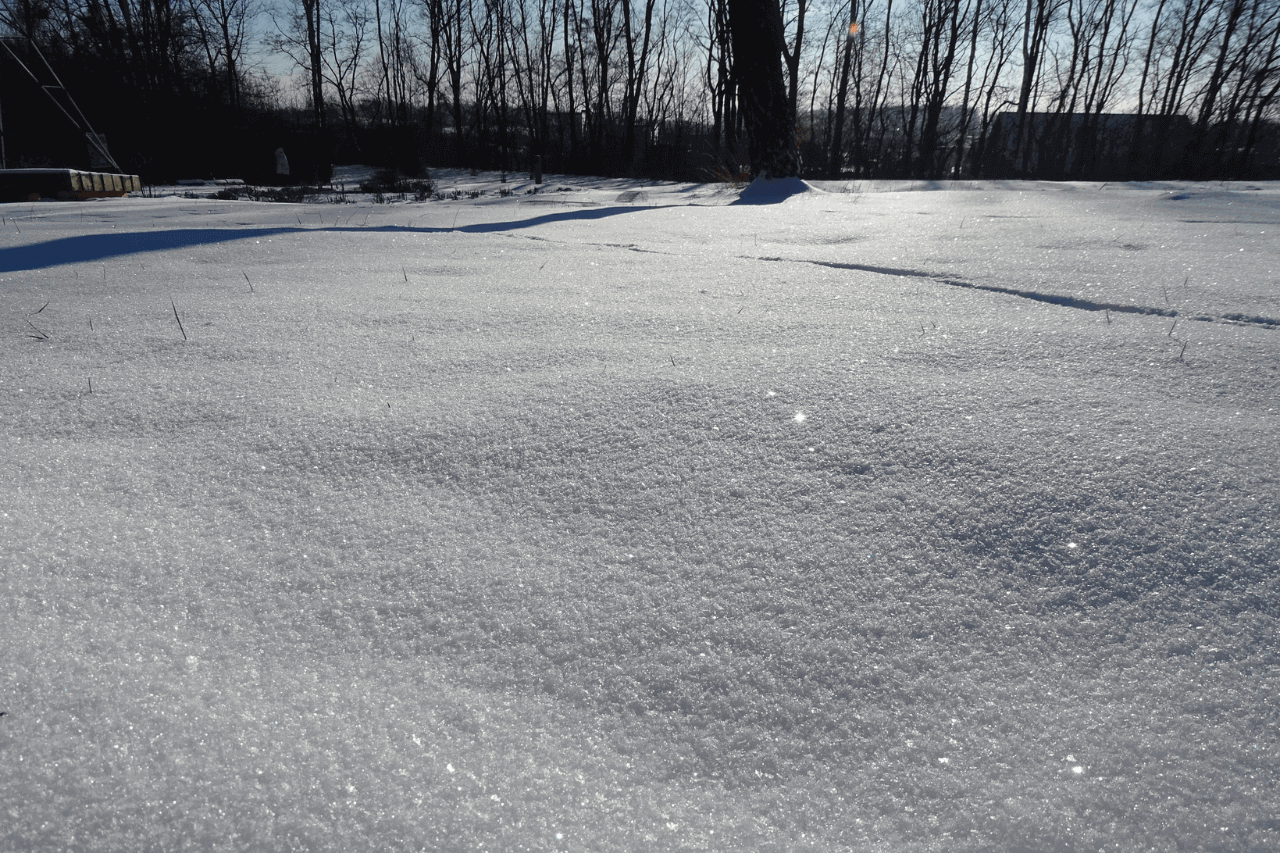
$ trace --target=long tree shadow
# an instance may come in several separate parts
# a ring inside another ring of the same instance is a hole
[[[670,207],[687,207],[683,205],[655,205],[617,206],[594,208],[582,208],[546,214],[526,219],[489,223],[480,223],[456,228],[432,229],[436,231],[457,231],[465,233],[491,233],[539,226],[557,222],[580,220],[597,220],[623,214],[655,210]]]
[[[47,268],[85,262],[92,262],[136,254],[177,249],[271,236],[304,229],[288,228],[208,229],[177,229],[158,231],[88,234],[59,238],[26,245],[0,249],[0,273]]]
[[[497,233],[567,221],[592,221],[626,213],[657,209],[645,206],[615,206],[561,211],[529,218],[451,227],[383,226],[322,226],[313,228],[290,226],[281,227],[178,229],[116,233],[84,234],[0,249],[0,273],[39,269],[88,262],[97,262],[125,256],[303,232],[418,233],[422,234],[461,233],[474,234]]]
[[[992,284],[975,283],[930,272],[852,263],[772,257],[762,257],[760,261],[807,263],[829,268],[853,270],[891,276],[923,278],[948,286],[1008,295],[1054,305],[1082,310],[1150,315],[1188,319],[1207,322],[1226,322],[1244,325],[1256,325],[1268,328],[1280,328],[1280,319],[1233,312],[1218,314],[1190,314],[1171,308],[1096,301],[1063,294],[1046,293]]]

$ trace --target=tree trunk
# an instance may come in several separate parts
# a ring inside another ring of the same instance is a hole
[[[845,114],[855,35],[851,33],[845,37],[842,54],[839,61],[839,79],[836,99],[835,114],[828,159],[828,170],[831,176],[838,179],[843,165],[843,132],[845,120]],[[851,3],[851,18],[853,13]]]
[[[571,47],[571,37],[575,32],[570,16],[576,11],[572,3],[566,0],[562,8],[564,20],[563,37],[564,49],[563,54],[565,66],[565,77],[567,90],[570,149],[569,153],[571,162],[577,163],[580,147],[578,129],[578,116],[575,95],[574,72],[574,51]]]
[[[1209,80],[1206,86],[1198,117],[1193,129],[1191,142],[1185,154],[1188,172],[1202,176],[1209,174],[1213,164],[1205,164],[1200,162],[1205,150],[1209,125],[1213,117],[1217,99],[1221,91],[1225,76],[1223,70],[1237,26],[1245,9],[1244,0],[1231,0],[1231,5],[1225,13],[1226,20],[1221,43]]]
[[[315,127],[320,130],[326,127],[323,93],[323,64],[320,37],[320,13],[319,0],[303,0],[303,8],[304,14],[310,77],[310,89]]]
[[[981,25],[983,0],[977,0],[976,8],[974,12],[966,71],[965,82],[961,99],[961,116],[957,136],[957,145],[955,177],[959,179],[964,169],[964,158],[966,146],[966,139],[973,112],[972,105],[970,100],[978,42],[978,38]]]
[[[1026,0],[1022,52],[1023,63],[1022,76],[1016,113],[1014,155],[1015,168],[1020,172],[1025,171],[1028,165],[1028,157],[1034,134],[1029,126],[1028,114],[1040,69],[1041,56],[1046,44],[1049,31],[1063,0]]]
[[[798,85],[805,27],[805,17],[810,0],[797,0],[795,39],[792,50],[787,50],[785,43],[785,27],[783,31],[783,54],[786,72],[788,120],[793,128],[797,127],[798,111]]]
[[[735,77],[748,140],[751,174],[757,177],[775,178],[798,176],[799,166],[794,137],[794,128],[788,120],[789,108],[782,66],[784,46],[781,12],[775,0],[728,0]]]

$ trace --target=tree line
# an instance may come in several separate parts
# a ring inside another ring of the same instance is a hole
[[[751,133],[756,112],[784,130],[802,174],[826,177],[1280,177],[1276,119],[1280,82],[1280,0],[0,0],[2,90],[0,96],[7,165],[75,165],[87,156],[64,97],[70,93],[125,169],[155,180],[211,173],[269,179],[274,149],[284,147],[302,176],[322,180],[329,162],[369,162],[413,172],[426,163],[524,171],[537,160],[549,171],[706,180],[760,172],[762,154]],[[781,88],[761,102],[758,75],[781,68]]]

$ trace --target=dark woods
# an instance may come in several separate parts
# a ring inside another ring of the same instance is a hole
[[[847,0],[843,2],[724,0],[0,0],[0,23],[9,51],[0,51],[0,104],[6,166],[92,167],[91,148],[65,96],[71,95],[122,169],[154,182],[184,177],[241,177],[250,182],[323,182],[335,161],[393,166],[412,176],[426,164],[526,171],[539,157],[544,171],[698,180],[734,179],[766,169],[822,177],[1030,177],[1080,179],[1280,177],[1277,100],[1280,90],[1280,0]],[[781,129],[782,148],[750,133],[752,115]],[[277,176],[275,150],[287,152],[291,174]]]

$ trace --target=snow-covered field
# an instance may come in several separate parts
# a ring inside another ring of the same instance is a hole
[[[527,180],[437,172],[441,200],[288,205],[182,196],[0,206],[0,850],[919,851],[1280,850],[1280,185],[820,183],[788,198],[770,189],[553,178],[534,195]]]

